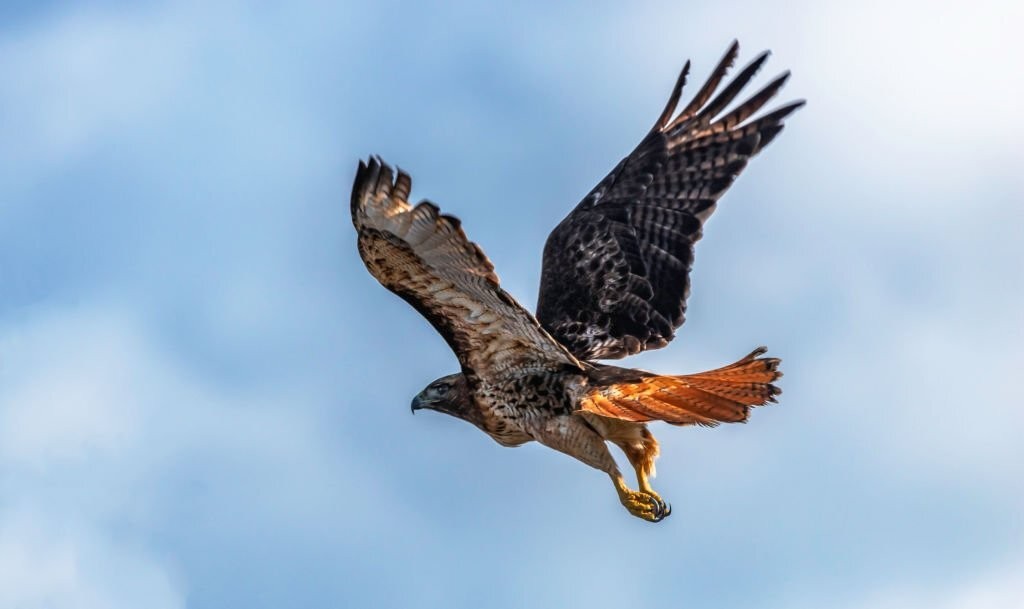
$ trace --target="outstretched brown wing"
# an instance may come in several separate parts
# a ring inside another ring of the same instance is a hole
[[[381,284],[404,299],[426,317],[453,349],[463,368],[482,378],[496,377],[513,370],[555,368],[565,365],[579,366],[577,360],[547,334],[532,315],[501,288],[492,264],[478,246],[467,239],[457,218],[441,214],[436,206],[426,201],[412,207],[407,200],[411,187],[411,178],[400,170],[395,178],[392,169],[375,158],[366,163],[360,162],[353,188],[351,206],[353,223],[358,233],[359,252],[369,271]]]
[[[537,317],[546,329],[580,359],[617,358],[666,345],[683,322],[694,244],[702,237],[702,227],[716,203],[751,159],[783,130],[782,120],[805,102],[796,101],[749,121],[782,87],[789,75],[784,73],[727,114],[723,113],[769,56],[763,52],[712,99],[739,51],[735,41],[702,88],[680,113],[675,112],[691,64],[686,63],[662,115],[637,148],[614,168],[552,232],[545,246]]]

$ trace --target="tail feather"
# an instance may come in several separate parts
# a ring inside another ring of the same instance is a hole
[[[607,417],[639,422],[659,420],[678,425],[694,424],[713,427],[721,422],[746,422],[751,407],[773,402],[782,391],[771,383],[783,375],[778,369],[780,359],[759,357],[767,351],[761,346],[742,359],[727,366],[693,375],[659,376],[616,368],[604,373],[605,384],[600,384],[581,401],[581,410]]]

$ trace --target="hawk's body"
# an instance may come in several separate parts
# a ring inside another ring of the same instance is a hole
[[[667,344],[683,321],[694,244],[717,201],[750,159],[782,130],[782,119],[803,103],[798,101],[748,121],[781,87],[788,75],[783,75],[728,113],[722,114],[767,57],[762,53],[712,100],[738,50],[735,42],[693,101],[676,115],[675,111],[689,66],[684,68],[667,107],[647,137],[554,229],[546,245],[539,303],[536,318],[501,288],[489,259],[464,234],[457,219],[442,214],[431,202],[409,205],[410,178],[375,159],[360,165],[352,193],[352,213],[362,259],[376,279],[418,309],[445,338],[459,359],[462,372],[436,380],[417,396],[412,407],[439,410],[473,423],[506,447],[536,440],[610,474],[623,503],[634,515],[656,521],[668,514],[668,508],[647,484],[659,447],[644,422],[658,420],[680,425],[746,421],[749,408],[775,399],[778,359],[760,357],[762,348],[729,366],[696,375],[662,376],[643,371],[598,364],[591,360],[617,358]],[[604,442],[620,445],[636,471],[641,490],[629,490]]]

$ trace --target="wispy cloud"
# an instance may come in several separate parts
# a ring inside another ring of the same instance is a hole
[[[205,534],[210,543],[250,526],[313,533],[309,523],[344,514],[329,536],[344,535],[373,505],[353,501],[342,481],[374,496],[382,493],[358,470],[348,471],[349,458],[336,449],[307,409],[290,409],[288,404],[312,402],[301,388],[255,395],[197,377],[154,337],[137,315],[115,303],[107,303],[38,312],[0,329],[0,349],[5,363],[0,378],[0,475],[8,501],[0,512],[0,563],[4,563],[1,598],[9,606],[182,606],[189,590],[174,562],[147,541],[185,513],[203,514],[191,527],[217,527]],[[222,511],[244,506],[247,516],[239,520]]]
[[[1024,123],[1013,110],[1022,82],[1000,61],[1021,47],[1009,28],[1018,7],[991,2],[969,11],[909,2],[852,9],[808,3],[785,13],[754,3],[694,6],[654,2],[640,5],[415,8],[392,5],[292,6],[260,12],[238,4],[53,9],[16,22],[0,41],[0,218],[0,417],[0,604],[16,606],[480,606],[620,606],[627,603],[744,606],[1003,607],[1020,595],[1008,566],[1024,560],[1011,519],[1024,505],[1016,400],[1024,247],[1017,235],[1022,188],[1012,156]],[[680,372],[722,364],[763,340],[785,360],[784,403],[757,411],[750,424],[709,430],[658,429],[665,450],[657,481],[676,513],[657,530],[625,518],[601,475],[535,445],[509,452],[455,420],[407,414],[409,396],[457,363],[427,323],[369,279],[356,256],[345,212],[348,181],[356,159],[377,151],[414,173],[414,193],[460,215],[514,294],[532,303],[546,231],[650,127],[684,58],[693,57],[695,83],[736,35],[747,57],[768,46],[776,52],[761,78],[792,68],[787,95],[811,101],[729,193],[699,246],[688,320],[676,344],[629,363]]]

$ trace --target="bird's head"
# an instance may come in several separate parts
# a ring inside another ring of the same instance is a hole
[[[471,397],[466,377],[461,372],[440,378],[432,382],[413,399],[411,407],[413,412],[423,409],[433,410],[473,422],[473,415],[477,410]]]

